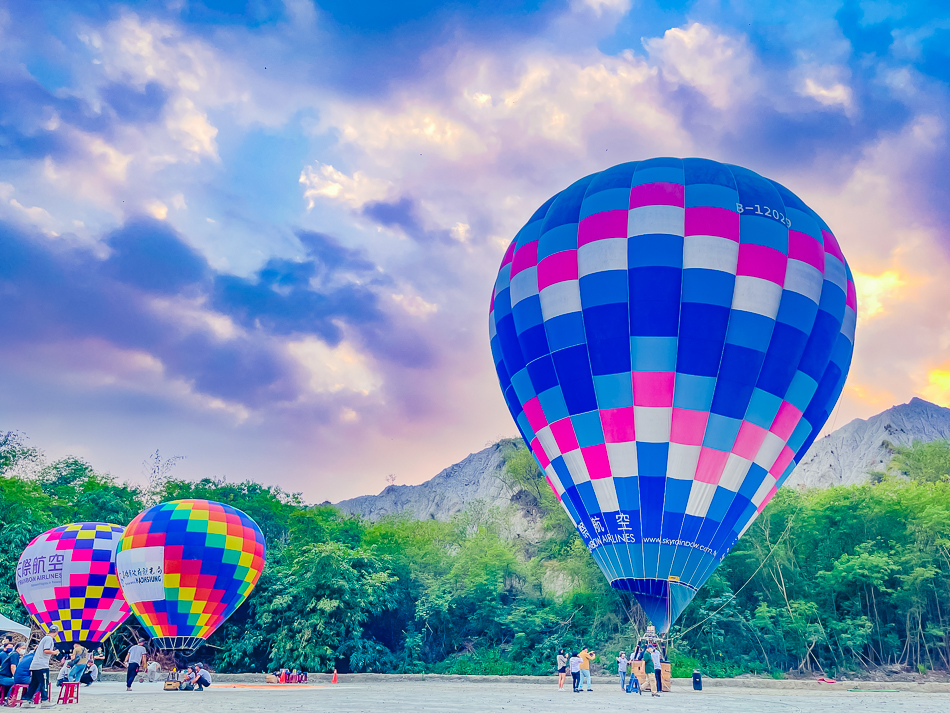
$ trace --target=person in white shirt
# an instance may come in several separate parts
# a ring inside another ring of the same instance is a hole
[[[624,651],[621,651],[617,658],[618,670],[620,681],[620,688],[625,689],[627,666],[628,662]]]
[[[48,707],[52,704],[48,701],[49,679],[50,658],[57,653],[56,643],[52,635],[59,631],[59,625],[54,623],[48,626],[48,633],[42,637],[34,652],[34,657],[29,668],[31,676],[31,681],[24,697],[27,708],[34,705],[32,699],[39,690],[41,698],[41,707]]]
[[[572,654],[569,660],[569,669],[571,673],[573,686],[573,692],[579,692],[580,678],[580,668],[581,660],[577,653],[572,653]]]
[[[662,692],[661,669],[662,656],[658,646],[653,648],[651,655],[652,662],[653,662],[656,685],[656,695],[658,695]]]
[[[131,691],[131,686],[139,670],[147,665],[147,653],[144,646],[145,640],[139,640],[135,645],[130,648],[125,660],[127,667],[127,691]]]

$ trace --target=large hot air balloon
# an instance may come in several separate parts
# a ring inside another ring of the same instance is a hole
[[[20,555],[15,576],[17,588],[22,602],[38,625],[48,632],[50,624],[59,623],[60,631],[55,637],[59,643],[98,647],[130,615],[130,609],[120,590],[115,564],[115,552],[124,528],[118,525],[85,522],[56,527],[34,538]]]
[[[116,560],[118,573],[124,595],[157,646],[164,649],[186,651],[195,649],[243,603],[256,584],[264,567],[266,548],[261,530],[251,518],[241,511],[228,505],[204,500],[188,499],[159,504],[141,513],[128,525],[119,544]]]
[[[704,159],[658,158],[616,166],[578,181],[544,203],[514,238],[502,261],[494,289],[490,317],[491,348],[504,397],[522,435],[611,586],[632,593],[659,631],[666,631],[787,477],[817,436],[841,393],[851,360],[856,319],[856,295],[851,274],[834,235],[821,218],[788,189],[749,170]]]

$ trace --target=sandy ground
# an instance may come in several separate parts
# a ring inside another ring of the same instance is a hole
[[[260,713],[274,711],[307,711],[333,713],[413,713],[426,712],[506,713],[572,711],[615,713],[628,710],[668,711],[672,713],[713,712],[734,713],[798,712],[945,713],[950,710],[950,693],[853,693],[845,691],[800,690],[751,690],[723,687],[710,688],[699,693],[683,686],[658,698],[623,693],[617,685],[602,685],[584,694],[558,693],[554,687],[531,684],[507,684],[428,682],[356,683],[331,685],[212,687],[203,692],[164,692],[160,683],[135,684],[130,694],[121,683],[103,682],[81,690],[80,702],[70,708],[71,713],[227,713]]]

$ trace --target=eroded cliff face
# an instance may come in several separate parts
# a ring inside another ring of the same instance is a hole
[[[857,419],[816,441],[789,478],[785,487],[824,487],[861,483],[867,481],[872,471],[885,471],[893,453],[889,445],[908,446],[915,440],[927,442],[939,439],[950,439],[950,410],[919,398],[914,398],[908,403],[895,406],[866,420]]]
[[[950,438],[950,410],[915,397],[909,403],[895,406],[866,420],[856,419],[816,442],[789,478],[786,487],[824,487],[865,482],[871,472],[885,470],[892,456],[889,445],[910,445],[913,440],[929,441]],[[416,519],[447,520],[476,502],[481,507],[511,508],[512,530],[515,534],[528,534],[536,528],[535,513],[522,501],[524,496],[509,489],[501,477],[504,471],[504,451],[511,441],[492,445],[447,468],[431,479],[419,485],[390,485],[379,494],[362,496],[337,503],[342,510],[374,520],[388,515],[406,513]]]
[[[406,513],[417,519],[447,520],[475,501],[482,501],[490,505],[503,507],[509,505],[514,494],[500,477],[505,469],[503,453],[506,442],[500,442],[470,455],[461,461],[447,468],[431,479],[419,485],[390,485],[377,495],[362,496],[343,501],[337,504],[341,510],[375,520],[388,515]]]

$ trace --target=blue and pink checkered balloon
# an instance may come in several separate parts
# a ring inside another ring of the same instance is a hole
[[[611,586],[632,593],[659,630],[667,631],[738,539],[789,476],[827,420],[843,388],[851,361],[856,320],[856,295],[852,276],[834,235],[821,218],[788,189],[749,170],[704,159],[658,158],[616,166],[582,179],[548,200],[518,233],[505,254],[494,287],[490,318],[491,348],[504,397],[522,435]]]

